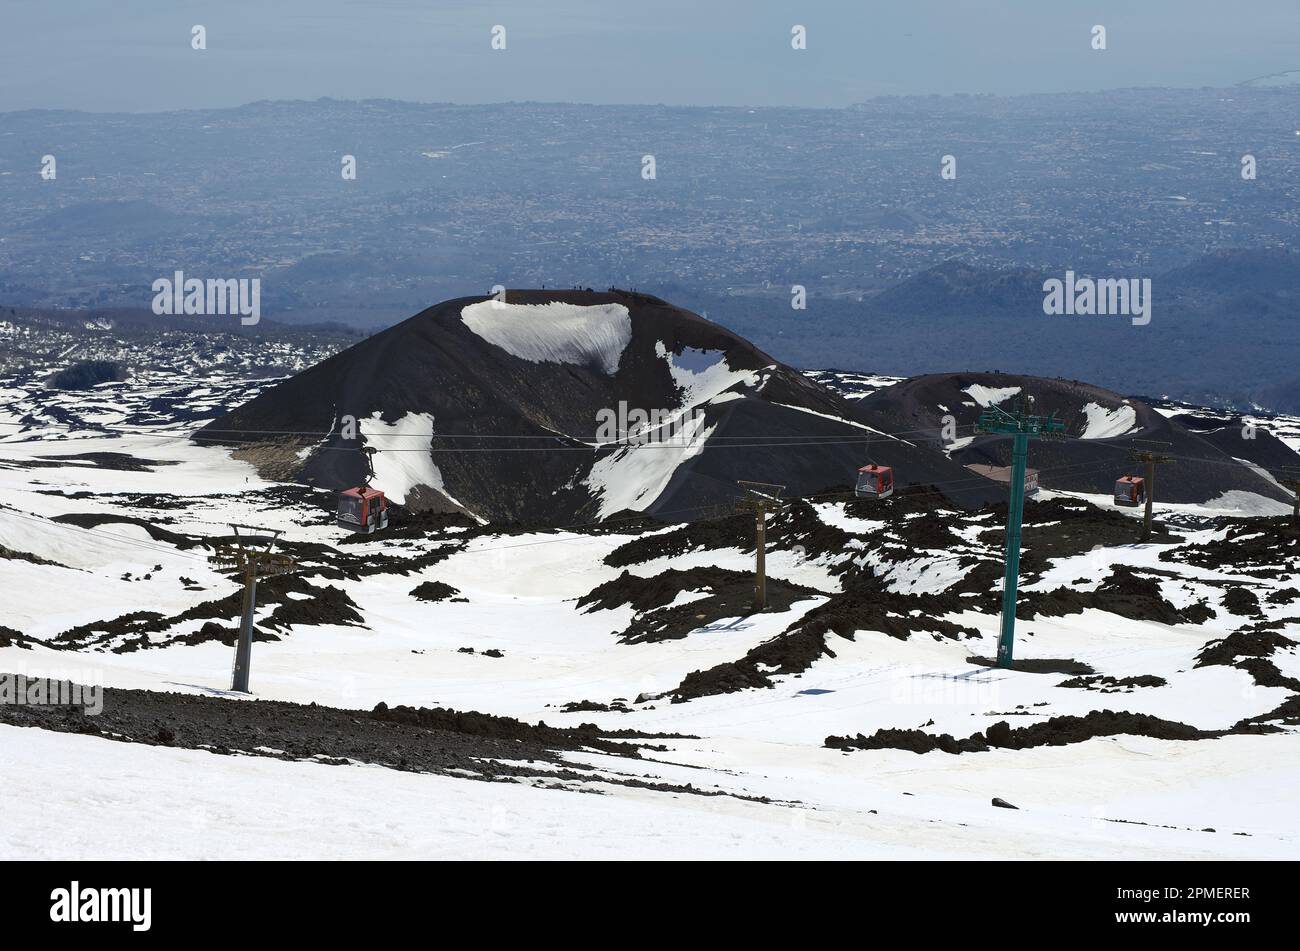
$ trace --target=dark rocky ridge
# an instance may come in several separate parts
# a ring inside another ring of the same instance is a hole
[[[1300,456],[1264,430],[1256,431],[1253,438],[1243,438],[1241,430],[1221,423],[1211,427],[1196,419],[1185,426],[1180,417],[1168,418],[1143,401],[1079,381],[990,372],[940,373],[914,377],[860,400],[861,419],[887,432],[924,431],[906,438],[939,450],[943,416],[948,412],[956,419],[959,437],[971,436],[981,409],[964,390],[976,384],[992,389],[1019,388],[1020,393],[998,405],[1009,409],[1018,398],[1032,397],[1031,411],[1045,416],[1054,413],[1066,423],[1068,437],[1079,437],[1088,422],[1083,408],[1092,403],[1109,412],[1129,404],[1135,415],[1132,433],[1101,439],[1036,440],[1030,450],[1030,466],[1040,470],[1040,485],[1063,490],[1109,494],[1117,478],[1127,473],[1142,474],[1129,455],[1143,441],[1161,443],[1160,451],[1178,458],[1174,464],[1160,467],[1157,480],[1157,498],[1168,502],[1203,503],[1234,489],[1285,502],[1291,499],[1284,491],[1233,458],[1247,458],[1277,473],[1282,467],[1300,465]],[[1010,464],[1010,440],[1006,437],[981,435],[951,455],[961,465],[984,464],[1003,466]]]
[[[866,750],[897,749],[921,753],[937,750],[952,754],[986,752],[992,749],[1024,750],[1044,746],[1060,746],[1083,742],[1096,737],[1131,735],[1182,741],[1213,739],[1232,734],[1261,734],[1277,732],[1277,727],[1246,722],[1241,723],[1228,730],[1201,730],[1183,723],[1140,713],[1094,710],[1083,716],[1058,716],[1024,727],[1012,729],[1006,720],[995,723],[983,732],[959,740],[948,734],[933,734],[918,730],[881,728],[871,736],[832,736],[825,739],[826,747],[844,750]]]
[[[784,484],[787,497],[810,495],[831,486],[851,487],[856,469],[868,459],[894,467],[897,486],[929,486],[966,508],[1003,498],[1005,489],[966,470],[965,465],[1009,463],[1009,441],[986,435],[947,455],[940,437],[945,413],[955,416],[961,437],[971,434],[980,409],[963,390],[973,384],[994,388],[1017,387],[1034,398],[1034,411],[1059,414],[1079,435],[1089,402],[1111,411],[1127,401],[1136,413],[1137,431],[1116,438],[1035,443],[1031,462],[1046,487],[1108,493],[1117,477],[1134,468],[1129,455],[1136,439],[1164,442],[1180,464],[1161,469],[1159,497],[1173,502],[1204,502],[1235,489],[1282,501],[1286,493],[1233,458],[1254,458],[1271,469],[1300,462],[1300,457],[1268,434],[1235,450],[1228,429],[1190,428],[1139,401],[1086,383],[993,373],[947,373],[913,378],[855,402],[795,371],[724,328],[648,294],[584,290],[509,290],[511,306],[560,302],[583,306],[619,304],[628,308],[632,334],[612,375],[597,366],[521,359],[474,332],[462,321],[461,310],[488,298],[466,297],[440,303],[284,381],[204,427],[196,439],[234,444],[271,477],[335,489],[358,483],[364,472],[362,455],[334,429],[341,415],[363,420],[378,412],[390,424],[411,413],[431,414],[436,432],[430,449],[446,490],[417,486],[406,498],[409,508],[451,512],[461,507],[493,521],[557,525],[593,519],[601,507],[585,481],[595,463],[618,450],[591,447],[599,412],[619,407],[672,410],[686,408],[664,353],[721,356],[729,370],[750,372],[754,379],[729,387],[729,399],[702,406],[710,435],[704,449],[677,466],[664,486],[651,478],[641,503],[651,515],[681,521],[715,515],[732,505],[740,478]],[[303,461],[297,453],[315,446]]]
[[[95,715],[78,706],[0,705],[0,724],[103,737],[115,741],[211,752],[220,755],[253,755],[288,760],[309,760],[332,766],[363,763],[405,771],[435,773],[487,780],[593,781],[694,794],[717,795],[716,791],[609,774],[595,775],[591,767],[568,759],[565,753],[596,750],[614,756],[634,758],[655,739],[675,736],[600,729],[591,723],[563,729],[484,713],[379,704],[370,712],[262,699],[239,701],[183,693],[103,688],[103,710]]]

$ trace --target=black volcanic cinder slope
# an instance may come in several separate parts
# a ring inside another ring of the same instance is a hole
[[[1288,478],[1296,467],[1300,465],[1300,456],[1269,430],[1270,422],[1256,421],[1236,414],[1221,418],[1189,412],[1180,414],[1175,419],[1180,426],[1229,455],[1249,462],[1269,472],[1275,478]]]
[[[1238,459],[1251,459],[1271,468],[1300,464],[1300,456],[1265,432],[1252,441],[1241,438],[1241,428],[1220,427],[1213,434],[1184,426],[1177,416],[1167,417],[1140,400],[1077,381],[997,373],[931,374],[903,381],[859,401],[859,418],[883,429],[895,431],[923,429],[930,435],[910,437],[939,451],[943,415],[950,414],[956,419],[959,437],[971,437],[983,406],[967,391],[975,387],[1018,392],[996,404],[1009,409],[1020,398],[1032,397],[1031,411],[1042,415],[1055,414],[1067,424],[1067,440],[1033,442],[1029,466],[1040,470],[1040,485],[1057,489],[1103,494],[1111,492],[1116,478],[1127,473],[1142,474],[1142,465],[1131,460],[1134,449],[1153,448],[1174,458],[1174,462],[1158,469],[1156,498],[1169,503],[1205,503],[1234,490],[1286,503],[1291,496]],[[1010,438],[980,435],[950,453],[953,460],[963,464],[1010,465]],[[1102,438],[1081,438],[1086,432],[1096,437],[1107,431],[1098,424],[1090,425],[1087,409],[1091,404],[1094,415],[1132,412],[1131,422]]]
[[[488,298],[468,297],[441,303],[287,380],[203,428],[198,438],[276,452],[287,476],[334,489],[358,483],[364,470],[363,456],[337,431],[343,415],[353,415],[377,453],[378,488],[395,489],[384,477],[401,469],[406,483],[398,492],[409,507],[464,508],[487,519],[553,523],[596,518],[631,507],[682,520],[733,502],[738,478],[785,484],[794,495],[851,484],[869,449],[874,460],[897,467],[900,484],[948,484],[958,501],[975,506],[1001,494],[940,454],[864,427],[853,404],[780,363],[722,327],[649,295],[622,291],[509,291],[501,319],[548,321],[546,314],[519,305],[623,306],[631,327],[613,373],[597,359],[512,352],[471,330],[461,311]],[[617,409],[621,401],[633,409],[703,412],[702,442],[689,449],[658,444],[628,447],[593,447],[600,411]],[[377,436],[373,413],[385,424],[408,421],[403,436]],[[572,341],[578,353],[594,342],[586,337]],[[537,327],[520,325],[521,337]]]

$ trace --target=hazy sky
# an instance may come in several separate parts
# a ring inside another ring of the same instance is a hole
[[[235,105],[260,99],[377,97],[465,103],[516,100],[723,105],[841,106],[884,94],[976,92],[1019,93],[1088,90],[1140,85],[1226,85],[1265,74],[1300,68],[1300,0],[656,0],[0,0],[0,111],[29,108],[146,111]],[[1100,53],[1089,48],[1093,24],[1106,25],[1109,49]],[[191,26],[207,27],[207,51],[190,49]],[[507,49],[490,49],[490,30],[496,23],[506,27]],[[791,26],[806,26],[808,49],[791,49]]]

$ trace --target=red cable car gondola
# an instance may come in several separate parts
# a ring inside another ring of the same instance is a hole
[[[857,483],[855,489],[855,495],[860,498],[884,499],[893,494],[894,484],[892,468],[885,466],[870,464],[859,469]]]
[[[1146,487],[1144,477],[1125,475],[1116,482],[1114,489],[1114,502],[1118,505],[1134,507],[1144,504],[1146,499]]]
[[[369,534],[388,527],[388,505],[384,492],[370,487],[370,482],[374,479],[373,454],[376,450],[370,446],[361,450],[366,461],[366,476],[362,485],[343,490],[338,493],[337,520],[339,525],[350,530]]]
[[[388,505],[383,492],[367,486],[360,486],[340,491],[338,501],[338,525],[358,532],[371,533],[388,527]]]

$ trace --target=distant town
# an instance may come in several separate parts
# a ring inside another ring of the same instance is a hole
[[[488,293],[491,287],[619,286],[650,291],[723,322],[799,364],[907,373],[956,364],[916,349],[937,326],[917,326],[915,314],[939,321],[1012,311],[1042,328],[1041,275],[1090,274],[1111,278],[1155,278],[1155,321],[1132,338],[1172,348],[1171,320],[1198,327],[1192,338],[1213,341],[1251,293],[1280,290],[1237,266],[1209,317],[1203,290],[1158,278],[1219,252],[1281,253],[1300,244],[1300,154],[1294,116],[1300,85],[1188,90],[1141,89],[1088,94],[885,98],[847,109],[622,107],[526,103],[477,106],[371,101],[259,102],[235,109],[136,114],[31,111],[5,115],[0,147],[0,304],[49,308],[149,307],[153,282],[178,270],[223,280],[261,278],[261,314],[276,322],[335,320],[374,330],[448,297]],[[1257,399],[1223,357],[1224,376],[1192,393],[1198,370],[1181,357],[1146,387],[1210,401]],[[1252,351],[1240,357],[1272,386],[1289,382],[1285,369],[1258,368]],[[898,351],[862,341],[885,324]],[[1127,380],[1098,374],[1085,362],[1076,372],[1122,389]],[[905,287],[938,268],[943,287]],[[1017,369],[1056,373],[1049,346],[1045,362]],[[790,307],[796,285],[805,296],[805,311]],[[42,158],[53,156],[55,177],[42,177]],[[1106,370],[1116,349],[1108,346],[1096,369]]]

